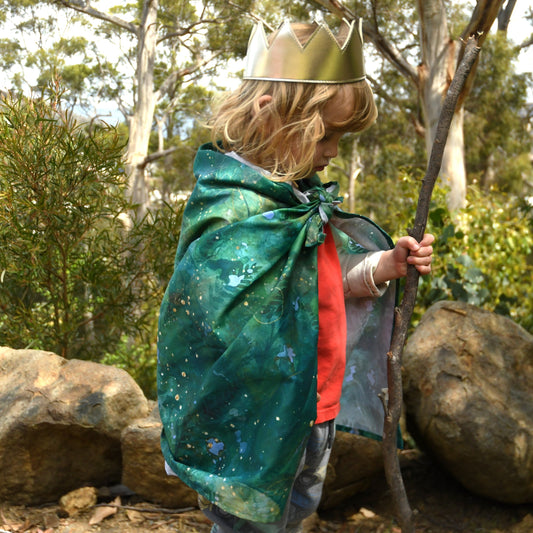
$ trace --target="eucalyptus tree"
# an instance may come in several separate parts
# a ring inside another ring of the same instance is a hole
[[[527,104],[527,92],[533,81],[533,75],[529,72],[518,74],[513,66],[517,55],[517,47],[510,44],[503,33],[499,31],[489,36],[483,47],[488,52],[481,57],[475,85],[472,90],[471,95],[465,103],[465,141],[468,148],[466,155],[466,162],[470,180],[477,182],[485,192],[495,188],[521,197],[530,195],[533,182],[533,169],[531,165],[531,154],[533,150],[533,137],[531,129],[533,117],[531,106]]]
[[[251,0],[226,1],[222,0],[140,0],[130,3],[106,2],[110,9],[101,9],[102,2],[86,0],[3,0],[4,5],[13,12],[26,14],[21,19],[34,21],[29,28],[22,23],[21,28],[34,30],[46,12],[43,8],[60,8],[60,13],[78,13],[84,22],[94,28],[93,40],[80,41],[78,51],[87,54],[71,70],[92,76],[90,82],[83,87],[79,83],[77,94],[82,95],[97,91],[99,95],[114,99],[117,107],[128,121],[129,137],[125,160],[132,202],[138,206],[136,214],[141,218],[150,204],[147,166],[160,157],[168,157],[174,148],[165,146],[164,139],[172,136],[178,112],[178,123],[194,123],[194,109],[205,107],[211,89],[226,85],[226,79],[214,76],[218,66],[227,64],[228,58],[244,56],[249,32],[257,11],[266,20],[277,22],[287,11],[297,16],[308,15],[305,4],[284,5],[274,1],[255,2]],[[108,58],[115,47],[116,65]],[[59,70],[64,77],[67,71],[67,65],[60,65]],[[158,142],[149,144],[155,130]],[[183,112],[184,106],[193,116],[185,117]],[[93,61],[93,72],[87,67]],[[199,99],[193,103],[190,95]],[[13,41],[11,51],[16,48]]]
[[[241,42],[246,37],[238,20],[251,2],[243,1],[237,10],[231,3],[220,1],[204,2],[144,0],[135,3],[119,4],[107,11],[100,10],[83,0],[54,0],[56,4],[102,22],[100,30],[102,36],[109,39],[129,37],[129,45],[123,58],[130,61],[134,74],[132,107],[125,111],[129,127],[129,139],[126,156],[126,169],[129,179],[132,201],[139,206],[137,216],[143,216],[149,203],[149,190],[147,182],[147,164],[158,157],[167,154],[160,142],[158,153],[149,153],[150,137],[155,124],[155,114],[158,103],[160,113],[158,123],[163,124],[165,120],[179,105],[180,95],[178,88],[197,83],[209,69],[213,69],[242,47]],[[225,39],[214,37],[223,30]]]
[[[361,15],[364,19],[364,35],[373,45],[382,58],[392,65],[409,83],[419,97],[421,112],[420,117],[412,115],[418,130],[424,132],[427,153],[430,153],[444,96],[464,51],[464,42],[469,35],[478,34],[480,45],[484,41],[498,15],[508,21],[517,0],[478,0],[465,24],[458,28],[451,26],[457,11],[465,8],[464,4],[456,4],[439,0],[420,0],[407,2],[396,0],[359,0],[349,6],[338,0],[314,0],[311,4],[320,4],[326,10],[338,16],[349,18]],[[475,72],[474,68],[460,98],[450,130],[441,170],[441,176],[451,189],[447,204],[453,209],[464,205],[466,190],[465,156],[463,126],[464,122],[464,102],[472,89]],[[393,88],[390,98],[396,98]]]
[[[13,67],[16,63],[28,65],[30,60],[40,73],[36,85],[41,85],[55,73],[59,74],[76,96],[78,104],[91,94],[114,99],[128,126],[129,138],[125,159],[131,199],[137,206],[137,216],[143,216],[149,203],[147,172],[148,164],[167,152],[160,144],[159,154],[149,153],[150,137],[156,123],[163,124],[168,116],[179,107],[181,94],[187,86],[198,85],[222,63],[235,54],[243,53],[250,24],[242,23],[252,1],[241,0],[237,3],[222,1],[191,1],[145,0],[129,3],[116,2],[110,9],[99,8],[102,3],[86,0],[2,0],[3,12],[18,16],[15,39],[0,40],[4,69]],[[79,36],[63,35],[50,42],[51,31],[57,28],[57,20],[80,21],[89,28]],[[14,87],[21,88],[22,81],[19,73]],[[155,116],[157,108],[160,116]]]

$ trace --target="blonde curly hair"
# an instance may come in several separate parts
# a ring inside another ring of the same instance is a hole
[[[235,151],[250,162],[271,172],[271,179],[278,181],[293,181],[309,176],[313,170],[313,160],[317,143],[323,138],[325,131],[322,115],[324,108],[331,99],[338,95],[346,97],[346,91],[352,91],[354,102],[353,113],[345,122],[327,126],[345,132],[359,132],[369,127],[378,116],[372,91],[366,80],[348,84],[331,84],[253,80],[244,80],[236,91],[222,96],[209,124],[213,143],[220,142],[222,151]],[[299,24],[297,29],[302,43],[315,30],[313,25]],[[261,105],[260,98],[265,95],[272,97],[267,105]]]

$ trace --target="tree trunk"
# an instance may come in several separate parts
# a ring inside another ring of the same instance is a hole
[[[435,138],[437,125],[442,107],[442,102],[451,82],[455,71],[457,60],[457,49],[449,34],[445,7],[442,0],[418,0],[418,8],[420,16],[420,31],[422,62],[419,68],[419,88],[425,121],[425,137],[427,152],[429,155]],[[448,199],[448,207],[452,210],[463,207],[466,200],[466,179],[464,145],[463,128],[463,109],[460,105],[455,114],[448,136],[448,143],[444,152],[440,177],[450,188]]]
[[[441,181],[449,187],[449,193],[447,199],[448,208],[452,211],[464,207],[466,200],[466,175],[464,143],[464,130],[463,126],[464,118],[464,107],[457,108],[450,126],[448,138],[443,157],[440,175]]]
[[[159,5],[159,0],[144,0],[142,14],[142,19],[138,31],[138,44],[136,77],[137,89],[137,98],[133,114],[130,118],[130,125],[129,138],[126,157],[126,171],[128,176],[131,201],[138,206],[135,216],[139,219],[145,215],[149,204],[148,184],[146,178],[146,161],[155,108],[154,83],[154,69],[157,38],[157,16]]]
[[[357,178],[362,170],[361,163],[361,159],[358,153],[358,145],[357,138],[354,138],[352,144],[352,148],[349,169],[349,212],[354,213],[355,211],[355,186]]]

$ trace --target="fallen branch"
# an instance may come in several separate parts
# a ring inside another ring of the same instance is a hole
[[[180,514],[196,510],[196,507],[189,507],[177,509],[171,509],[154,507],[146,508],[117,504],[109,503],[95,504],[93,507],[107,507],[121,509],[138,511],[139,512],[151,513],[172,514]]]
[[[395,320],[390,349],[387,354],[388,392],[382,400],[385,411],[383,437],[383,447],[385,474],[392,494],[395,513],[403,533],[414,533],[413,514],[408,501],[400,469],[397,448],[397,432],[401,411],[403,398],[401,368],[402,354],[408,328],[416,301],[419,273],[414,266],[409,265],[404,292],[400,306],[395,311]],[[456,71],[443,104],[426,173],[421,186],[413,228],[408,231],[419,242],[423,237],[428,217],[431,195],[440,170],[446,141],[459,96],[479,53],[478,36],[468,38],[464,56]]]

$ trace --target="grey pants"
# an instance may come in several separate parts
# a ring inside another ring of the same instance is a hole
[[[300,462],[287,506],[281,519],[277,522],[263,523],[242,519],[225,512],[217,506],[199,496],[200,509],[214,523],[211,533],[228,533],[232,532],[249,533],[298,533],[302,531],[302,521],[316,511],[320,502],[332,445],[335,434],[334,420],[315,425],[312,430],[307,446]]]

